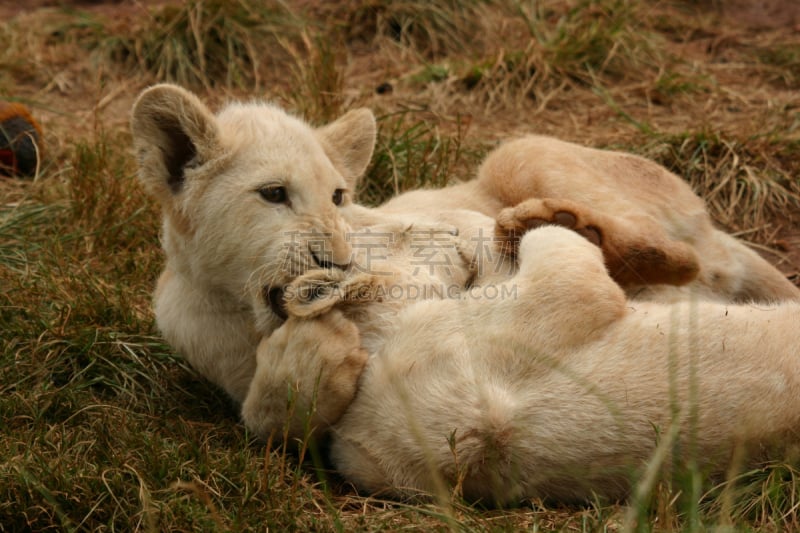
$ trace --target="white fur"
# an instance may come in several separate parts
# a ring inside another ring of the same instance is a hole
[[[263,286],[286,284],[293,276],[315,264],[311,249],[321,243],[333,263],[348,263],[352,250],[346,238],[349,227],[341,213],[360,209],[351,200],[356,181],[370,160],[375,137],[375,122],[370,111],[356,110],[324,128],[315,129],[270,104],[231,105],[216,117],[192,94],[173,85],[159,85],[144,91],[134,106],[132,124],[135,149],[139,159],[141,180],[162,204],[164,213],[162,240],[167,262],[156,291],[155,309],[158,326],[166,338],[197,370],[241,403],[255,369],[255,349],[263,334],[271,332],[281,321],[273,315],[263,315],[264,322],[256,325],[253,302],[260,302]],[[291,205],[271,204],[259,196],[258,189],[270,185],[286,187]],[[331,196],[337,188],[347,190],[342,207],[334,206]]]
[[[622,290],[608,276],[602,263],[628,265],[643,249],[664,260],[645,275],[687,285],[656,290],[659,298],[700,293],[724,300],[796,299],[797,290],[750,250],[711,226],[701,202],[678,179],[650,162],[664,174],[639,188],[632,184],[645,161],[541,138],[526,138],[490,154],[477,180],[448,190],[412,193],[374,211],[353,204],[349,193],[340,208],[330,201],[335,189],[353,190],[370,157],[375,135],[375,121],[367,110],[353,111],[330,125],[315,129],[269,104],[231,105],[216,117],[188,91],[163,84],[143,92],[133,109],[132,129],[143,182],[163,206],[166,265],[156,292],[156,316],[164,337],[204,375],[244,405],[245,422],[263,436],[290,420],[292,434],[301,434],[304,412],[286,412],[287,391],[291,391],[299,409],[308,409],[312,426],[335,430],[334,457],[343,473],[366,490],[433,490],[439,478],[462,483],[466,495],[506,502],[528,495],[584,496],[590,488],[613,496],[626,488],[630,470],[651,454],[657,437],[651,424],[662,427],[697,406],[697,442],[702,456],[713,460],[738,442],[783,436],[796,427],[797,306],[737,307],[706,303],[668,307],[639,302],[626,304]],[[345,264],[358,254],[348,236],[352,229],[382,228],[397,237],[399,260],[387,264],[394,277],[412,284],[463,283],[475,274],[470,237],[493,234],[496,225],[502,233],[536,218],[550,219],[563,210],[573,214],[580,229],[597,225],[603,233],[602,251],[564,229],[536,230],[522,241],[522,270],[509,280],[508,274],[485,275],[478,283],[518,287],[518,300],[452,299],[430,302],[376,302],[323,313],[315,318],[282,322],[263,305],[263,286],[284,286],[314,266],[312,230],[323,236],[332,263]],[[404,235],[413,227],[460,231],[451,251],[454,269],[425,277],[413,262]],[[291,206],[266,203],[256,190],[277,183],[290,190]],[[698,375],[697,402],[691,401],[691,375]],[[286,247],[288,232],[302,233],[294,248]],[[593,172],[565,172],[575,160]],[[527,172],[533,164],[545,169],[542,175]],[[447,434],[455,437],[455,451],[447,447]],[[758,328],[779,334],[751,335]],[[641,289],[634,276],[629,292]],[[682,199],[672,212],[669,207],[674,198]]]
[[[371,156],[375,138],[375,120],[367,109],[352,111],[332,124],[316,129],[266,103],[232,104],[215,117],[194,95],[176,86],[163,84],[144,91],[133,107],[131,126],[143,184],[162,205],[164,213],[162,240],[167,262],[155,294],[155,311],[158,325],[167,341],[207,378],[222,387],[236,402],[242,402],[255,368],[255,349],[262,337],[281,325],[276,316],[261,312],[259,324],[253,318],[262,284],[284,285],[292,278],[283,268],[288,261],[297,273],[314,264],[308,253],[309,239],[301,239],[288,260],[287,234],[317,230],[336,259],[343,262],[352,252],[345,233],[390,216],[408,223],[441,221],[488,237],[495,227],[490,218],[476,219],[478,212],[496,218],[504,207],[531,197],[571,198],[580,202],[553,200],[538,209],[544,217],[562,204],[605,229],[604,254],[624,266],[643,243],[656,247],[680,264],[697,265],[697,278],[682,287],[641,282],[642,272],[633,271],[633,281],[625,286],[630,296],[676,301],[695,295],[729,301],[798,299],[798,291],[773,268],[738,241],[712,227],[702,203],[680,179],[651,162],[630,155],[591,149],[545,137],[528,137],[507,143],[488,156],[476,180],[441,190],[413,191],[393,200],[374,213],[352,203],[352,193]],[[254,190],[269,182],[288,183],[292,190],[293,209],[263,203]],[[335,210],[328,195],[339,186],[348,190],[343,207]],[[182,187],[173,191],[169,182],[182,173]],[[193,157],[180,157],[190,147]]]
[[[257,372],[242,410],[246,424],[262,436],[281,431],[286,420],[291,420],[290,435],[300,437],[307,427],[332,434],[332,457],[337,470],[363,490],[396,496],[435,492],[440,484],[459,485],[468,499],[507,504],[529,497],[588,498],[594,493],[621,498],[674,423],[682,449],[703,468],[723,472],[735,448],[750,460],[769,444],[781,451],[797,440],[800,407],[800,304],[734,305],[696,301],[668,304],[627,301],[621,288],[608,277],[599,249],[565,228],[546,227],[530,232],[522,239],[520,271],[495,291],[467,290],[459,298],[426,301],[326,302],[331,314],[314,308],[315,319],[292,318],[273,335],[278,339],[291,338],[294,346],[277,346],[270,337],[259,347]],[[351,379],[350,398],[317,387],[319,375],[329,384],[344,356],[369,345],[356,364],[365,367],[361,376],[351,366],[338,380]],[[297,348],[311,339],[319,341],[315,368],[306,360],[297,368]],[[296,412],[286,411],[286,397],[275,393],[293,383]],[[382,281],[355,276],[354,284],[394,283],[402,273],[397,273]],[[290,303],[289,310],[302,315],[314,302]],[[367,331],[382,342],[359,342],[358,331]],[[299,286],[320,277],[312,272],[293,283]],[[341,275],[332,282],[343,288],[349,279]]]

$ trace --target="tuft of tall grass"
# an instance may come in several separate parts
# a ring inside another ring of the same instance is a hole
[[[491,8],[500,3],[496,0],[472,0],[468,2],[449,0],[430,2],[423,0],[359,0],[335,8],[328,15],[339,24],[348,40],[371,42],[377,38],[384,38],[411,49],[428,60],[434,60],[452,53],[459,53],[472,48],[475,35],[481,28],[479,21],[484,6]]]
[[[749,523],[755,530],[789,531],[796,529],[800,520],[798,513],[800,502],[795,488],[798,481],[796,466],[778,462],[764,464],[758,468],[734,473],[726,480],[710,486],[700,502],[701,511],[703,516],[715,517],[717,523],[733,529],[739,524]]]
[[[458,89],[479,96],[490,108],[499,108],[512,103],[518,105],[529,98],[544,105],[552,94],[572,85],[592,86],[598,83],[616,83],[653,77],[665,55],[659,46],[660,36],[643,24],[642,5],[628,0],[580,0],[576,2],[538,2],[530,3],[510,0],[493,5],[493,24],[483,29],[469,49],[471,59],[462,62],[454,70]],[[507,37],[502,40],[492,39],[489,33],[502,27]]]
[[[341,52],[342,46],[336,46],[338,35],[311,34],[310,30],[304,29],[298,40],[300,44],[295,44],[288,38],[280,38],[281,46],[288,52],[292,59],[291,65],[292,77],[291,89],[288,96],[294,107],[309,120],[321,123],[328,123],[342,115],[344,104],[344,91],[343,66],[345,62]]]
[[[170,3],[153,9],[148,19],[141,20],[132,28],[107,28],[105,36],[98,45],[104,55],[113,61],[151,73],[158,80],[174,82],[189,86],[259,88],[263,66],[273,60],[267,52],[269,44],[276,44],[276,34],[284,35],[294,27],[286,10],[277,2],[260,3],[243,0],[191,0],[175,4]]]
[[[758,61],[769,69],[769,76],[771,81],[787,89],[796,90],[800,87],[800,42],[779,45],[765,46],[756,47],[754,53]]]
[[[622,78],[648,65],[644,61],[655,54],[655,34],[641,27],[642,18],[637,11],[642,4],[628,0],[582,0],[557,19],[555,24],[542,24],[541,18],[537,18],[538,24],[531,24],[531,35],[544,45],[546,61],[556,71],[582,82],[591,84],[594,76],[607,76]]]

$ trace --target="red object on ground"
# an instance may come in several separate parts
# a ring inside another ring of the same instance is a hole
[[[42,132],[40,126],[32,117],[27,107],[19,103],[0,102],[0,175],[13,176],[33,176],[37,170],[41,155],[41,146]]]

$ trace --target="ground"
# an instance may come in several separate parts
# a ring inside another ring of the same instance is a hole
[[[440,529],[620,529],[638,519],[645,529],[698,529],[717,525],[782,530],[798,525],[795,469],[778,463],[743,475],[738,484],[687,484],[664,480],[635,512],[609,501],[575,507],[531,501],[515,512],[488,511],[465,506],[455,497],[446,505],[401,505],[360,497],[342,483],[320,484],[309,465],[250,440],[223,394],[199,379],[156,335],[149,296],[163,260],[158,247],[158,207],[137,185],[127,126],[131,103],[142,89],[158,81],[181,82],[215,107],[233,98],[267,98],[319,124],[359,105],[374,109],[379,120],[379,141],[360,199],[375,204],[402,190],[471,178],[481,157],[500,140],[531,132],[650,156],[686,179],[706,200],[717,223],[747,240],[800,285],[800,4],[792,0],[542,0],[534,3],[511,0],[357,0],[352,2],[212,0],[130,0],[108,1],[35,0],[0,4],[0,99],[26,103],[45,131],[42,165],[35,178],[0,178],[0,325],[3,341],[0,365],[0,414],[6,426],[0,442],[0,529],[235,529],[390,529],[421,527]]]

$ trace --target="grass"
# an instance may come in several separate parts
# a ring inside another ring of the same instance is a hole
[[[328,13],[340,26],[349,40],[373,41],[377,38],[385,38],[402,47],[413,49],[418,56],[433,60],[469,48],[476,31],[480,30],[479,15],[484,7],[499,4],[492,0],[473,0],[469,2],[462,2],[455,0],[446,0],[439,2],[426,2],[418,0],[358,0],[345,7],[328,8]]]
[[[696,190],[704,190],[704,197],[714,217],[724,225],[735,231],[759,228],[786,211],[790,211],[800,200],[800,184],[796,177],[800,169],[796,164],[799,146],[796,142],[774,141],[767,139],[739,139],[717,132],[699,131],[661,138],[657,141],[662,151],[657,160],[675,172],[684,176]],[[771,167],[770,162],[778,160],[785,162],[779,168]]]
[[[483,154],[499,139],[531,130],[593,145],[621,148],[654,158],[686,178],[707,200],[718,222],[767,248],[781,241],[800,248],[800,147],[797,37],[788,28],[740,29],[732,39],[713,2],[589,0],[439,2],[367,0],[352,3],[191,0],[151,8],[112,4],[81,9],[43,9],[7,17],[0,31],[0,98],[28,103],[45,128],[46,154],[40,175],[31,180],[0,179],[0,531],[95,530],[246,530],[393,531],[403,529],[491,531],[705,530],[719,526],[739,530],[794,530],[800,525],[797,463],[776,463],[712,480],[689,468],[687,477],[657,472],[633,504],[597,501],[575,506],[533,500],[514,510],[480,509],[460,501],[388,502],[362,495],[309,459],[253,440],[239,423],[237,411],[220,391],[202,380],[157,335],[150,306],[151,292],[164,260],[158,247],[159,210],[138,185],[126,122],[132,99],[145,85],[165,79],[184,83],[214,105],[231,97],[268,97],[320,124],[357,105],[371,107],[379,117],[379,142],[359,198],[374,205],[401,191],[470,177]]]
[[[369,205],[377,205],[402,192],[425,187],[441,187],[447,184],[454,175],[466,173],[458,171],[465,166],[474,167],[483,153],[478,148],[467,149],[463,147],[466,125],[457,118],[454,135],[443,135],[422,118],[423,112],[403,111],[396,114],[383,116],[378,119],[379,130],[375,153],[358,193],[359,202]]]
[[[260,62],[267,60],[259,53],[264,40],[275,41],[277,32],[285,33],[291,26],[284,21],[288,15],[277,5],[261,8],[258,4],[242,0],[232,1],[209,0],[188,2],[176,5],[168,4],[153,11],[151,17],[140,21],[133,29],[120,34],[113,26],[102,37],[100,47],[108,58],[143,71],[151,72],[158,78],[168,78],[185,85],[201,85],[207,88],[218,86],[259,87]]]

